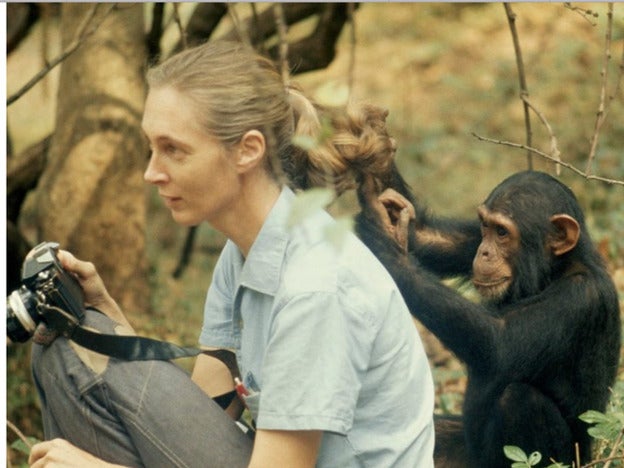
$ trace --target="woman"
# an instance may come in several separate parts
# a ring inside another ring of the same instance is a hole
[[[395,147],[385,132],[384,114],[370,107],[350,116],[328,113],[334,133],[307,153],[293,145],[293,133],[318,136],[323,126],[315,109],[300,92],[285,87],[273,64],[238,43],[212,42],[176,55],[148,72],[149,88],[142,125],[152,150],[144,180],[156,186],[176,222],[190,226],[206,221],[229,238],[215,269],[206,300],[200,343],[205,348],[235,352],[237,366],[222,357],[228,352],[202,354],[197,358],[191,380],[170,362],[122,362],[112,359],[100,361],[62,338],[34,351],[33,370],[42,401],[46,438],[61,438],[36,445],[31,454],[32,466],[52,466],[56,460],[79,466],[108,466],[106,462],[132,466],[244,466],[263,467],[352,466],[397,467],[432,466],[433,436],[433,388],[428,364],[420,341],[398,290],[381,265],[353,234],[337,249],[325,233],[335,222],[320,210],[292,228],[287,224],[295,196],[288,184],[298,189],[332,182],[342,191],[349,183],[349,169],[354,163],[370,169],[391,159]],[[119,324],[130,327],[92,266],[63,251],[59,260],[79,278],[89,304],[107,315],[89,313],[87,324],[109,333]],[[240,376],[248,396],[231,401],[226,412],[236,420],[246,404],[255,422],[256,432],[252,442],[207,394],[218,398],[234,390],[233,376]]]

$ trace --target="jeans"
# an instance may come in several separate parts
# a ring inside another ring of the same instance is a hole
[[[247,466],[252,448],[252,441],[221,408],[196,385],[185,371],[170,361],[122,361],[110,357],[101,369],[96,369],[77,354],[75,349],[66,338],[58,338],[48,346],[33,344],[32,361],[33,376],[41,402],[45,439],[62,438],[106,461],[134,467],[230,467]],[[114,323],[104,315],[93,311],[88,311],[84,325],[108,333],[114,333]]]

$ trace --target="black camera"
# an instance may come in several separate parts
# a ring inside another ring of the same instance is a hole
[[[84,320],[84,297],[82,289],[77,280],[63,269],[57,257],[58,244],[53,242],[43,242],[34,248],[24,262],[22,269],[22,285],[7,297],[7,337],[14,342],[25,342],[34,334],[36,326],[41,322],[46,322],[46,312],[49,306],[59,308],[76,318],[79,324]]]

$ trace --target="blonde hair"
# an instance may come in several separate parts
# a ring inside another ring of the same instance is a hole
[[[296,87],[285,85],[274,63],[240,42],[212,41],[176,54],[148,71],[147,81],[150,88],[169,86],[188,95],[195,104],[195,112],[206,130],[226,145],[236,144],[248,130],[261,130],[267,142],[267,164],[269,171],[277,177],[284,173],[288,176],[289,183],[296,188],[332,185],[339,193],[354,186],[362,173],[382,173],[387,170],[394,151],[394,144],[387,131],[385,124],[386,112],[374,106],[331,108],[315,105]],[[314,141],[313,145],[304,147],[293,144],[295,135],[302,135]]]

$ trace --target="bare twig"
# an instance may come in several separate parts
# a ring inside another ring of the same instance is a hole
[[[185,29],[182,23],[179,13],[179,4],[174,2],[173,5],[173,14],[174,20],[178,28],[183,49],[187,49],[188,47],[187,34]]]
[[[348,19],[351,25],[350,44],[349,71],[348,69],[348,102],[350,101],[353,92],[355,71],[355,63],[356,41],[356,25],[354,16],[355,8],[354,3],[349,3],[347,10]]]
[[[520,91],[520,97],[523,102],[526,133],[526,143],[527,147],[532,147],[532,132],[530,118],[529,107],[526,100],[529,96],[524,68],[520,44],[515,22],[516,16],[509,3],[504,3],[504,5],[512,37],[515,53],[519,79]],[[533,167],[531,151],[527,152],[527,164],[530,171]]]
[[[576,466],[581,466],[580,455],[580,447],[578,442],[577,442],[574,444],[575,448]]]
[[[624,459],[624,455],[619,455],[621,456],[616,456],[610,457],[594,460],[582,466],[581,468],[587,468],[605,463],[606,464],[602,467],[604,468],[608,468],[610,465],[612,461],[623,461]]]
[[[7,420],[7,425],[22,441],[29,449],[33,446],[28,439],[19,429],[16,425],[11,422],[11,421]]]
[[[289,75],[288,52],[287,29],[282,3],[277,2],[272,5],[279,43],[279,55],[280,69],[284,85],[289,84]]]
[[[613,94],[610,98],[611,101],[615,99],[620,94],[621,90],[621,86],[622,80],[624,76],[624,41],[622,47],[622,53],[618,69],[618,75],[616,81],[615,89]]]
[[[232,3],[227,3],[227,7],[228,15],[232,21],[233,27],[239,40],[244,43],[250,46],[252,45],[249,37],[247,33],[241,25],[238,15],[236,11],[235,5],[231,4]]]
[[[526,105],[535,113],[546,128],[549,134],[550,138],[550,153],[554,160],[561,161],[560,156],[560,151],[558,148],[558,144],[557,139],[549,123],[545,117],[528,99],[528,97],[524,97],[523,100]],[[560,165],[556,163],[556,174],[560,176]]]
[[[154,4],[152,11],[152,19],[150,31],[147,35],[146,40],[148,51],[150,61],[158,59],[161,53],[160,42],[163,32],[164,3],[158,2]]]
[[[622,429],[619,433],[617,438],[614,443],[611,451],[603,468],[608,468],[613,460],[620,459],[624,459],[624,456],[616,457],[615,455],[624,437],[624,428],[622,428]]]
[[[558,161],[550,155],[535,148],[529,147],[526,145],[501,140],[497,140],[481,136],[473,132],[472,135],[476,138],[481,141],[502,145],[525,150],[530,152],[543,158],[556,163],[572,171],[588,180],[595,180],[607,183],[613,185],[620,185],[624,186],[624,181],[605,178],[598,176],[590,175],[570,164],[562,161]]]
[[[12,104],[28,91],[44,77],[55,67],[61,63],[81,46],[87,38],[93,34],[99,27],[107,16],[116,8],[116,4],[109,5],[106,11],[90,29],[87,28],[93,21],[96,12],[100,4],[95,4],[88,13],[79,27],[75,36],[71,43],[55,58],[51,61],[19,90],[7,99],[7,106]]]
[[[45,3],[40,4],[42,32],[41,35],[41,51],[42,61],[47,67],[48,63],[48,58],[50,55],[50,45],[51,41],[50,26],[52,13],[51,11],[52,5]],[[48,94],[48,81],[43,81],[42,86],[44,95]]]
[[[266,53],[265,47],[260,32],[260,17],[258,11],[257,6],[255,2],[251,2],[250,5],[252,13],[251,18],[250,24],[248,29],[251,31],[250,35],[252,42],[254,46],[261,54],[265,55]]]
[[[606,98],[608,82],[608,67],[611,57],[611,45],[613,18],[613,3],[608,4],[607,22],[605,38],[605,48],[601,73],[602,81],[601,85],[600,100],[594,128],[594,132],[592,136],[589,154],[586,169],[588,176],[591,172],[591,167],[595,157],[600,131],[608,113],[609,104],[605,102]]]
[[[570,10],[579,14],[580,15],[593,26],[597,24],[592,21],[591,17],[596,18],[600,15],[592,10],[579,7],[573,5],[569,2],[564,2],[564,7]]]

